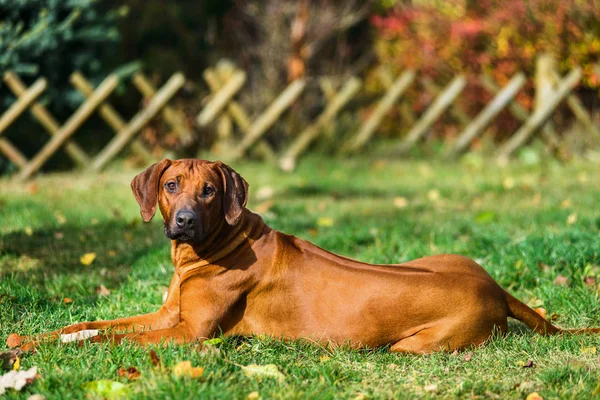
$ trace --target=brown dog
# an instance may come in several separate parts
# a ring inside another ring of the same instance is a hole
[[[175,270],[164,305],[155,313],[116,320],[79,323],[37,338],[23,338],[14,334],[9,337],[10,344],[29,350],[42,338],[51,339],[85,330],[111,329],[127,332],[97,334],[90,340],[119,342],[126,339],[145,344],[166,341],[184,343],[220,335],[252,335],[263,334],[290,339],[305,338],[323,343],[338,344],[346,343],[355,347],[391,345],[392,352],[426,353],[444,350],[450,351],[484,343],[496,329],[505,333],[508,317],[516,318],[540,334],[600,332],[599,328],[564,331],[552,325],[530,308],[503,290],[480,265],[467,258],[455,255],[430,256],[398,265],[370,265],[335,255],[305,241],[269,228],[260,217],[245,208],[248,196],[248,186],[244,179],[224,163],[190,159],[175,161],[164,159],[135,177],[131,185],[145,222],[152,219],[158,205],[164,220],[165,232],[172,242],[172,259]]]

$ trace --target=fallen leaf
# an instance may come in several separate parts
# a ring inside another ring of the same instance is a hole
[[[572,225],[576,223],[577,219],[577,213],[573,213],[569,215],[567,219],[567,223],[568,225]]]
[[[125,368],[121,368],[118,370],[118,374],[120,377],[124,377],[128,379],[129,380],[134,380],[139,379],[141,375],[137,368],[133,367],[130,367],[126,369]]]
[[[26,189],[29,194],[34,195],[38,193],[39,188],[37,183],[31,183],[27,185]]]
[[[534,366],[534,362],[532,360],[528,360],[522,367],[523,368],[533,368]]]
[[[30,226],[26,226],[24,229],[25,234],[28,236],[32,236],[33,234],[33,230]]]
[[[585,285],[594,287],[596,284],[596,278],[592,276],[588,276],[584,277],[584,283]]]
[[[60,212],[56,212],[54,215],[59,225],[62,225],[66,223],[67,221],[66,217]]]
[[[204,344],[215,346],[216,345],[223,343],[223,339],[218,337],[217,338],[213,338],[205,340],[203,343]]]
[[[14,349],[4,352],[0,352],[0,368],[7,371],[11,370],[15,370],[19,369],[20,359],[22,355],[22,351],[19,349]]]
[[[502,398],[501,396],[495,393],[488,390],[486,390],[485,393],[486,397],[494,399],[498,399]]]
[[[314,228],[309,228],[308,231],[309,234],[314,237],[318,236],[319,233],[318,229]]]
[[[562,275],[559,275],[554,279],[553,283],[556,285],[564,286],[568,286],[570,282],[569,278],[566,277]]]
[[[258,391],[253,391],[246,396],[246,400],[260,400],[261,398]]]
[[[463,359],[463,360],[467,362],[471,361],[473,353],[472,352],[468,352],[464,354]]]
[[[29,400],[47,400],[46,397],[40,394],[33,394],[26,399]]]
[[[66,297],[64,298],[63,299],[63,304],[69,304],[73,303],[73,300],[70,298]]]
[[[15,333],[11,333],[7,338],[6,343],[8,347],[12,348],[20,346],[22,344],[22,340],[23,338],[19,335]]]
[[[151,361],[154,367],[159,367],[160,365],[160,360],[155,350],[150,350],[149,354],[150,356]]]
[[[92,226],[93,225],[97,225],[99,221],[97,218],[92,218],[90,222]]]
[[[537,307],[539,308],[535,308],[534,311],[543,318],[546,319],[546,315],[547,313],[546,309],[542,307]]]
[[[441,196],[439,190],[435,189],[432,189],[427,193],[427,197],[431,202],[435,202],[439,200]]]
[[[330,227],[334,225],[334,221],[332,218],[328,217],[319,217],[317,221],[317,225],[320,227]]]
[[[393,199],[393,203],[395,207],[401,209],[407,207],[409,204],[408,200],[404,197],[399,196],[401,197],[396,197]]]
[[[80,259],[81,264],[88,266],[92,264],[94,261],[96,257],[96,253],[92,252],[88,252],[90,253],[86,253],[81,256]]]
[[[8,372],[0,377],[0,395],[3,395],[6,391],[6,389],[13,389],[19,391],[26,385],[32,383],[36,379],[37,373],[37,367],[33,367],[28,370],[16,371],[12,371]]]
[[[527,394],[526,400],[544,400],[542,396],[540,396],[537,392],[533,392],[528,395]]]
[[[515,184],[514,178],[510,177],[506,177],[503,181],[503,185],[504,189],[509,190],[514,188]]]
[[[561,202],[560,207],[562,209],[566,209],[572,207],[572,200],[568,199],[566,199]]]
[[[594,346],[590,347],[586,347],[582,348],[582,354],[590,354],[595,355],[597,351],[597,348]]]
[[[319,358],[320,362],[326,362],[330,360],[330,357],[326,355],[324,355]]]
[[[107,289],[104,285],[101,284],[96,290],[96,294],[100,295],[101,296],[109,296],[111,293],[111,291]]]
[[[133,240],[133,236],[131,232],[125,232],[124,235],[125,240],[127,241],[131,241]]]
[[[64,233],[59,231],[60,232],[55,232],[54,235],[55,239],[60,240],[62,240],[64,237]]]
[[[115,250],[109,250],[107,254],[111,257],[115,257],[117,254]]]
[[[87,393],[93,396],[108,399],[123,397],[128,394],[128,386],[122,383],[116,381],[108,380],[98,380],[96,381],[92,381],[87,383],[82,386]]]
[[[273,378],[281,382],[285,379],[285,375],[280,372],[277,365],[273,364],[261,365],[254,364],[250,364],[247,366],[241,366],[242,369],[245,375],[250,378],[257,378],[259,381],[263,378]]]
[[[205,368],[199,367],[193,367],[191,361],[183,361],[176,364],[173,368],[173,372],[175,376],[180,377],[185,376],[193,378],[200,378],[203,374]]]
[[[425,385],[424,390],[427,392],[437,392],[438,388],[438,385],[436,384]]]

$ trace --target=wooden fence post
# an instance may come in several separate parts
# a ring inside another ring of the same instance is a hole
[[[234,95],[239,91],[245,82],[246,78],[245,72],[240,70],[233,74],[231,78],[221,89],[221,90],[214,95],[211,100],[203,109],[199,114],[197,118],[197,123],[201,126],[205,126],[209,124],[229,102]]]
[[[120,130],[116,135],[95,158],[92,163],[92,169],[96,171],[100,170],[125,147],[130,140],[157,114],[185,83],[185,77],[180,73],[175,73],[152,98],[149,103],[132,118],[127,125]]]
[[[416,124],[411,129],[407,134],[405,139],[394,152],[401,154],[409,150],[430,128],[463,90],[466,85],[466,79],[463,75],[459,75],[452,80],[424,113]]]
[[[182,122],[178,112],[171,107],[166,105],[163,110],[163,117],[170,125],[180,138],[184,146],[191,144],[195,139],[190,131]],[[137,72],[133,77],[133,82],[136,87],[144,97],[146,101],[150,99],[156,94],[156,89],[152,84],[141,72]]]
[[[546,102],[544,106],[536,109],[528,119],[500,149],[498,157],[499,161],[503,162],[518,148],[525,143],[538,128],[550,117],[551,113],[580,81],[582,74],[581,68],[577,67],[570,72],[559,84],[557,88],[553,93],[550,99]]]
[[[118,83],[118,78],[114,75],[109,75],[99,86],[92,96],[85,101],[65,123],[51,139],[23,169],[19,175],[20,179],[27,179],[33,175],[62,145],[68,138],[74,134],[79,127],[110,94],[116,87]]]
[[[407,70],[400,75],[379,102],[372,113],[362,125],[359,130],[341,149],[342,152],[348,152],[355,151],[366,143],[371,137],[385,116],[397,100],[409,87],[414,80],[416,75],[414,70]]]
[[[113,130],[116,133],[122,129],[125,125],[124,119],[119,114],[109,103],[102,103],[98,110],[100,115]],[[94,93],[94,88],[80,72],[76,71],[70,77],[71,82],[87,99]],[[140,141],[136,139],[132,141],[132,150],[148,163],[154,161],[152,154]]]
[[[525,76],[521,71],[514,75],[506,86],[499,91],[496,95],[470,123],[465,128],[459,136],[452,149],[446,153],[449,156],[454,156],[463,151],[474,138],[481,133],[498,114],[511,102],[518,92],[526,82]]]
[[[60,128],[59,124],[42,104],[34,102],[30,109],[31,112],[34,117],[46,130],[50,135],[54,135],[58,132]],[[86,153],[74,142],[67,141],[65,148],[66,152],[73,160],[76,164],[82,167],[86,166],[90,159]],[[14,72],[9,71],[4,74],[4,81],[12,92],[18,97],[22,96],[26,90],[24,83],[20,79]]]
[[[234,161],[240,158],[256,141],[260,139],[269,128],[275,123],[278,118],[297,98],[302,92],[306,84],[305,79],[298,79],[289,84],[286,88],[256,120],[248,130],[248,132],[237,147],[235,147],[229,156],[229,161]]]
[[[279,167],[285,171],[292,171],[295,167],[297,158],[310,144],[317,136],[322,129],[333,119],[344,106],[358,91],[363,84],[357,77],[353,77],[341,88],[339,93],[332,98],[323,112],[319,116],[315,122],[304,129],[296,138],[288,148],[284,155],[280,160]]]

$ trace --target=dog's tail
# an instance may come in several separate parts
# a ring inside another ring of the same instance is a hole
[[[539,334],[544,335],[550,335],[566,333],[571,334],[600,333],[600,328],[567,329],[562,329],[553,325],[531,308],[505,291],[505,296],[508,308],[508,316],[519,320]]]

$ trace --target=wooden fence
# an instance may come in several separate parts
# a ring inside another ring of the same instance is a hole
[[[64,124],[59,124],[44,105],[37,100],[47,87],[46,79],[40,78],[27,88],[14,72],[6,72],[3,80],[18,99],[0,116],[0,151],[20,169],[18,176],[24,180],[33,176],[61,146],[78,166],[96,171],[100,170],[130,144],[131,150],[148,162],[154,161],[152,154],[136,136],[149,121],[159,116],[174,129],[184,144],[194,141],[193,133],[182,124],[179,115],[168,104],[186,81],[181,73],[174,74],[158,91],[140,72],[133,77],[132,82],[145,99],[145,104],[128,122],[111,106],[107,99],[119,82],[115,75],[109,76],[95,89],[80,72],[73,73],[70,80],[74,87],[84,95],[85,100]],[[389,154],[403,154],[418,144],[431,130],[433,125],[448,112],[463,125],[456,140],[447,144],[445,156],[454,157],[466,151],[472,141],[483,133],[503,110],[507,109],[522,125],[498,150],[498,159],[505,160],[539,131],[548,143],[556,145],[560,139],[548,121],[557,108],[564,102],[590,134],[600,140],[600,130],[573,91],[582,78],[582,70],[576,67],[564,77],[559,77],[550,57],[540,56],[535,79],[537,94],[535,109],[530,114],[514,100],[528,79],[520,71],[502,88],[488,76],[481,76],[481,85],[493,95],[492,99],[477,115],[470,117],[460,107],[457,101],[467,86],[466,77],[458,75],[442,88],[416,71],[408,70],[395,77],[384,68],[378,70],[377,78],[385,88],[385,92],[371,107],[371,112],[347,141],[339,146],[339,153],[351,154],[361,150],[374,136],[386,116],[408,90],[417,82],[435,98],[417,118],[404,102],[400,110],[404,119],[412,124]],[[195,121],[201,127],[215,127],[218,140],[227,143],[227,150],[219,153],[225,161],[234,161],[244,156],[250,149],[254,149],[266,159],[277,163],[283,170],[292,171],[301,156],[327,127],[332,126],[339,114],[362,89],[362,81],[357,77],[350,77],[337,91],[328,79],[319,79],[319,85],[326,103],[320,114],[310,123],[294,136],[292,141],[278,153],[262,138],[303,93],[308,83],[303,79],[292,82],[256,117],[252,118],[235,98],[245,86],[246,73],[229,62],[221,62],[204,72],[204,79],[211,93]],[[32,159],[28,160],[3,134],[16,119],[28,109],[50,135],[50,139]],[[96,111],[116,135],[100,152],[92,157],[70,139],[88,118]],[[240,131],[235,141],[235,130]]]

